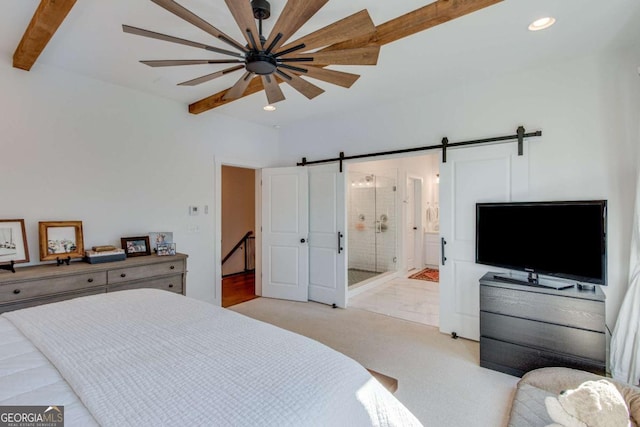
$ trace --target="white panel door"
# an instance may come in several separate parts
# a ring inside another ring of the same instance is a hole
[[[303,301],[308,301],[308,280],[309,276],[308,253],[308,181],[307,168],[289,167],[289,168],[262,169],[262,296],[267,297]]]
[[[440,237],[446,242],[440,268],[440,330],[445,333],[455,333],[459,336],[475,340],[479,340],[479,278],[492,268],[475,263],[475,203],[480,202],[498,202],[526,200],[528,192],[528,155],[517,156],[517,143],[500,145],[469,147],[447,151],[447,163],[440,163]]]
[[[338,164],[309,167],[309,267],[310,271],[309,280],[309,300],[345,308],[347,292],[346,279],[346,240],[345,173],[340,173]]]

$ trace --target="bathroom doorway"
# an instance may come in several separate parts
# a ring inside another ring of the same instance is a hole
[[[439,191],[439,155],[432,154],[349,164],[347,171],[347,225],[348,241],[347,254],[348,276],[348,306],[433,326],[439,326],[439,295],[438,272],[440,255],[438,213]]]

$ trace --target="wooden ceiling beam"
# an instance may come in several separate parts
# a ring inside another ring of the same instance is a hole
[[[434,27],[441,24],[501,2],[504,0],[438,0],[425,6],[384,23],[377,26],[374,34],[356,38],[327,47],[323,51],[347,49],[362,47],[373,43],[380,46],[385,45]],[[193,114],[199,114],[231,102],[223,99],[227,89],[193,103],[189,105],[189,112]],[[243,97],[256,93],[263,89],[262,84],[258,85],[259,79],[254,79],[245,93]]]
[[[504,0],[438,0],[423,7],[382,24],[376,27],[377,31],[377,42],[381,45],[385,45],[396,41],[406,37],[429,29],[446,22],[482,9],[500,2]]]
[[[29,71],[45,48],[76,2],[76,0],[41,0],[13,56],[13,67]]]
[[[237,99],[223,99],[229,89],[222,91],[189,105],[189,112],[193,114],[199,114],[209,110],[235,101]],[[259,92],[265,89],[264,88],[261,78],[253,78],[247,87],[247,88],[242,97],[245,97]],[[281,81],[277,82],[281,84]]]

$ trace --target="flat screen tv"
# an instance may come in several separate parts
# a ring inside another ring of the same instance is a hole
[[[606,285],[607,247],[606,243],[607,225],[607,202],[603,200],[583,201],[526,202],[514,203],[477,203],[476,208],[476,263],[528,272],[530,281],[538,275],[551,276],[591,284]]]

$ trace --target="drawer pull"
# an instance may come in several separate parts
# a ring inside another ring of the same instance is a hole
[[[16,289],[12,292],[15,294],[20,294],[21,290],[20,289]]]
[[[176,269],[175,268],[175,266],[171,265],[170,268],[172,270]]]
[[[169,284],[169,288],[173,288],[175,286],[173,284]]]
[[[91,283],[95,280],[93,278],[89,278],[87,281],[90,283]]]
[[[126,277],[126,274],[125,273],[121,273],[120,276],[122,278]]]

